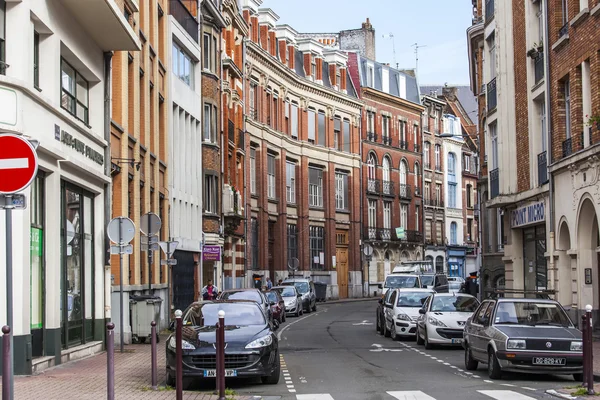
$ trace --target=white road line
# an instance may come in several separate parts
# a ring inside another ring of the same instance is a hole
[[[288,390],[289,389],[293,389],[294,387],[294,385],[287,385]]]
[[[291,322],[285,326],[278,332],[277,337],[279,341],[281,340],[281,336],[284,331],[293,325],[305,319],[319,314],[319,312],[315,313],[312,313],[293,322]]]
[[[517,385],[505,383],[500,384],[503,386],[511,387],[515,387]]]
[[[386,393],[397,399],[402,400],[436,400],[435,398],[428,395],[421,391],[388,391]]]
[[[444,362],[445,367],[446,366],[450,366],[450,364],[446,362]]]
[[[525,387],[520,387],[523,389],[531,391],[536,391],[536,390],[535,388]]]
[[[289,389],[290,394],[291,393],[295,393],[297,391],[294,389]]]
[[[472,375],[473,378],[480,378],[480,376],[476,375]]]
[[[442,363],[443,363],[443,360],[438,359],[437,362]]]
[[[484,380],[485,383],[492,383],[493,385],[494,382],[490,380]]]
[[[297,400],[334,400],[334,398],[329,394],[304,394],[300,395],[296,395]]]
[[[501,400],[536,400],[533,398],[511,390],[478,390],[478,392],[494,399]]]
[[[28,158],[9,158],[5,159],[0,159],[0,170],[3,169],[19,169],[28,168],[29,166]]]

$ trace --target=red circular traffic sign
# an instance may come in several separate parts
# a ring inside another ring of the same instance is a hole
[[[28,187],[36,175],[38,167],[38,161],[36,151],[29,141],[19,136],[10,134],[0,134],[0,193],[5,194],[10,194],[19,192]]]

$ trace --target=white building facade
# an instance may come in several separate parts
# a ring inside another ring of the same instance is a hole
[[[114,0],[89,0],[83,8],[79,2],[66,0],[5,2],[0,2],[0,41],[3,49],[0,64],[0,134],[11,133],[38,140],[39,171],[33,183],[24,193],[28,200],[28,209],[13,211],[13,320],[15,374],[27,374],[102,350],[106,321],[111,318],[110,291],[110,274],[105,228],[110,211],[110,180],[109,140],[110,102],[105,96],[110,78],[110,57],[113,50],[139,51],[139,41]],[[6,293],[6,255],[5,240],[0,240],[0,289]],[[0,296],[0,326],[7,321],[6,296]],[[5,232],[5,213],[0,210],[0,229]]]

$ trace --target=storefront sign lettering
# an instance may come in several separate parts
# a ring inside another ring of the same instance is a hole
[[[76,151],[84,155],[93,161],[100,165],[104,165],[104,156],[100,153],[73,136],[64,130],[61,130],[61,142],[65,145],[72,148]]]
[[[539,223],[545,221],[545,205],[543,201],[541,201],[518,208],[512,211],[511,218],[511,224],[512,228],[515,228],[528,225],[533,224]]]
[[[221,247],[219,246],[204,246],[203,249],[203,260],[206,261],[220,261],[221,257]]]

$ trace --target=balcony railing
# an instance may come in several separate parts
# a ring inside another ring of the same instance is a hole
[[[377,228],[373,227],[365,227],[364,230],[364,240],[376,240],[377,238]]]
[[[540,51],[534,60],[534,73],[535,83],[537,83],[541,81],[544,77],[544,53]]]
[[[235,143],[235,125],[233,121],[229,120],[228,121],[228,138],[230,142]]]
[[[420,150],[419,144],[417,143],[415,143],[414,146],[414,152],[417,152],[417,154]]]
[[[412,197],[411,190],[411,186],[407,184],[400,184],[399,187],[399,196],[401,199],[410,200]]]
[[[486,23],[490,21],[493,18],[495,10],[495,0],[487,0],[485,3],[485,19]]]
[[[379,240],[387,241],[391,241],[392,238],[391,229],[387,228],[378,228],[377,231],[377,236]]]
[[[395,195],[394,186],[394,182],[392,181],[387,180],[383,180],[383,195],[393,196]]]
[[[558,37],[560,38],[568,34],[569,24],[569,22],[568,22],[560,28]]]
[[[496,78],[495,78],[487,84],[487,110],[488,112],[496,108],[497,104],[496,82]]]
[[[383,144],[386,145],[391,145],[392,141],[391,137],[387,136],[382,136]]]
[[[367,140],[375,142],[376,140],[377,142],[377,135],[376,133],[368,132],[367,135]]]
[[[547,152],[545,151],[537,155],[538,163],[538,183],[540,186],[548,182],[547,163]]]
[[[170,0],[169,5],[170,13],[175,19],[190,36],[196,43],[199,43],[199,24],[197,20],[184,5],[180,0]]]
[[[495,198],[499,193],[499,169],[497,168],[491,171],[490,172],[490,190],[491,194],[490,196],[491,198]]]
[[[420,196],[422,195],[420,187],[416,187],[415,186],[414,191],[415,196]]]
[[[404,238],[399,238],[396,233],[395,231],[394,234],[394,240],[397,241],[409,243],[422,243],[423,241],[423,236],[422,232],[414,230],[405,230],[404,233]]]
[[[407,150],[408,148],[408,142],[404,140],[400,140],[399,143],[399,148],[402,149]]]
[[[562,142],[562,156],[563,158],[568,156],[572,154],[572,138],[569,138]]]
[[[367,182],[367,192],[370,193],[380,193],[380,181],[376,179],[368,179]]]

